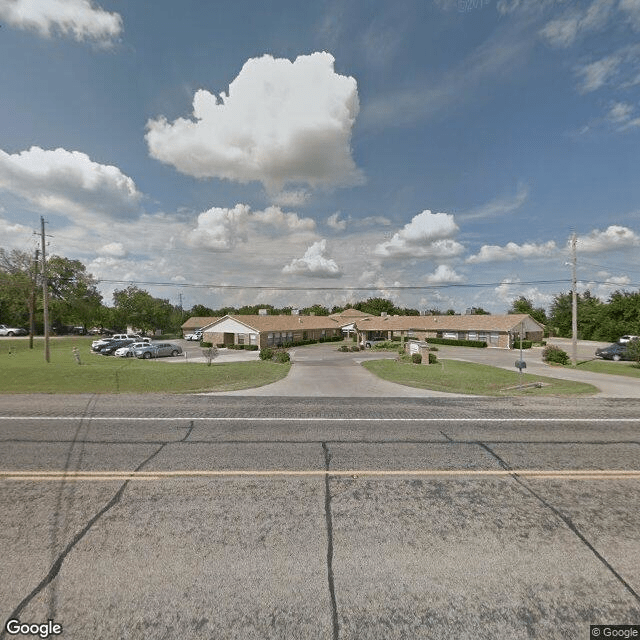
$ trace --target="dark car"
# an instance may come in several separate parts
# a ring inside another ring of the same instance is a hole
[[[128,339],[126,340],[116,340],[112,341],[107,345],[100,348],[99,352],[103,355],[113,355],[116,350],[121,347],[127,346],[136,342],[132,339]]]
[[[628,354],[627,344],[615,343],[607,347],[597,349],[595,353],[596,357],[599,357],[605,359],[617,361],[624,360],[630,360],[633,358]]]

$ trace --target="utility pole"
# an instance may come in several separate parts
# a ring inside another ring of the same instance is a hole
[[[42,262],[43,301],[44,321],[45,358],[46,363],[50,363],[49,336],[49,320],[48,297],[48,280],[46,267],[45,238],[45,222],[44,217],[41,216],[41,240]]]
[[[575,367],[577,363],[577,256],[576,251],[577,239],[574,231],[571,238],[572,266],[572,363]]]
[[[33,343],[35,331],[35,316],[36,294],[38,271],[39,250],[35,248],[35,255],[33,265],[32,283],[30,300],[29,305],[30,327],[29,348],[33,350]]]

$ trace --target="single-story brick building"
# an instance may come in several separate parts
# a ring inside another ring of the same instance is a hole
[[[527,314],[508,314],[506,315],[464,315],[398,316],[372,316],[355,321],[359,343],[369,339],[378,338],[393,339],[391,338],[426,340],[430,338],[443,338],[463,340],[486,341],[487,347],[511,349],[522,331],[524,340],[542,341],[545,328]]]
[[[207,326],[220,319],[220,317],[191,317],[181,325],[183,336],[194,332],[201,329],[206,326]]]
[[[262,348],[309,340],[316,340],[340,337],[342,333],[340,323],[327,316],[279,315],[274,316],[264,315],[228,315],[203,327],[203,340],[214,344],[235,345],[256,345]]]

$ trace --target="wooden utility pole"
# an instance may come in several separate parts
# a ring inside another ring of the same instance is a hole
[[[572,363],[575,367],[577,363],[577,258],[576,251],[577,239],[574,231],[571,238],[572,266]]]
[[[45,360],[48,364],[50,361],[49,338],[49,320],[48,297],[48,281],[46,265],[45,230],[45,221],[43,217],[41,217],[41,240],[42,262],[42,280],[43,292],[44,330],[45,352]]]
[[[29,348],[33,350],[33,343],[35,331],[35,317],[36,295],[38,268],[39,250],[35,248],[35,255],[33,265],[31,293],[29,305],[30,327]]]

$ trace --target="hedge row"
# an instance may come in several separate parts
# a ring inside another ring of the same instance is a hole
[[[429,337],[425,340],[430,344],[437,344],[455,346],[464,346],[471,347],[484,348],[488,345],[485,341],[469,340],[446,339],[444,338],[433,338]]]

